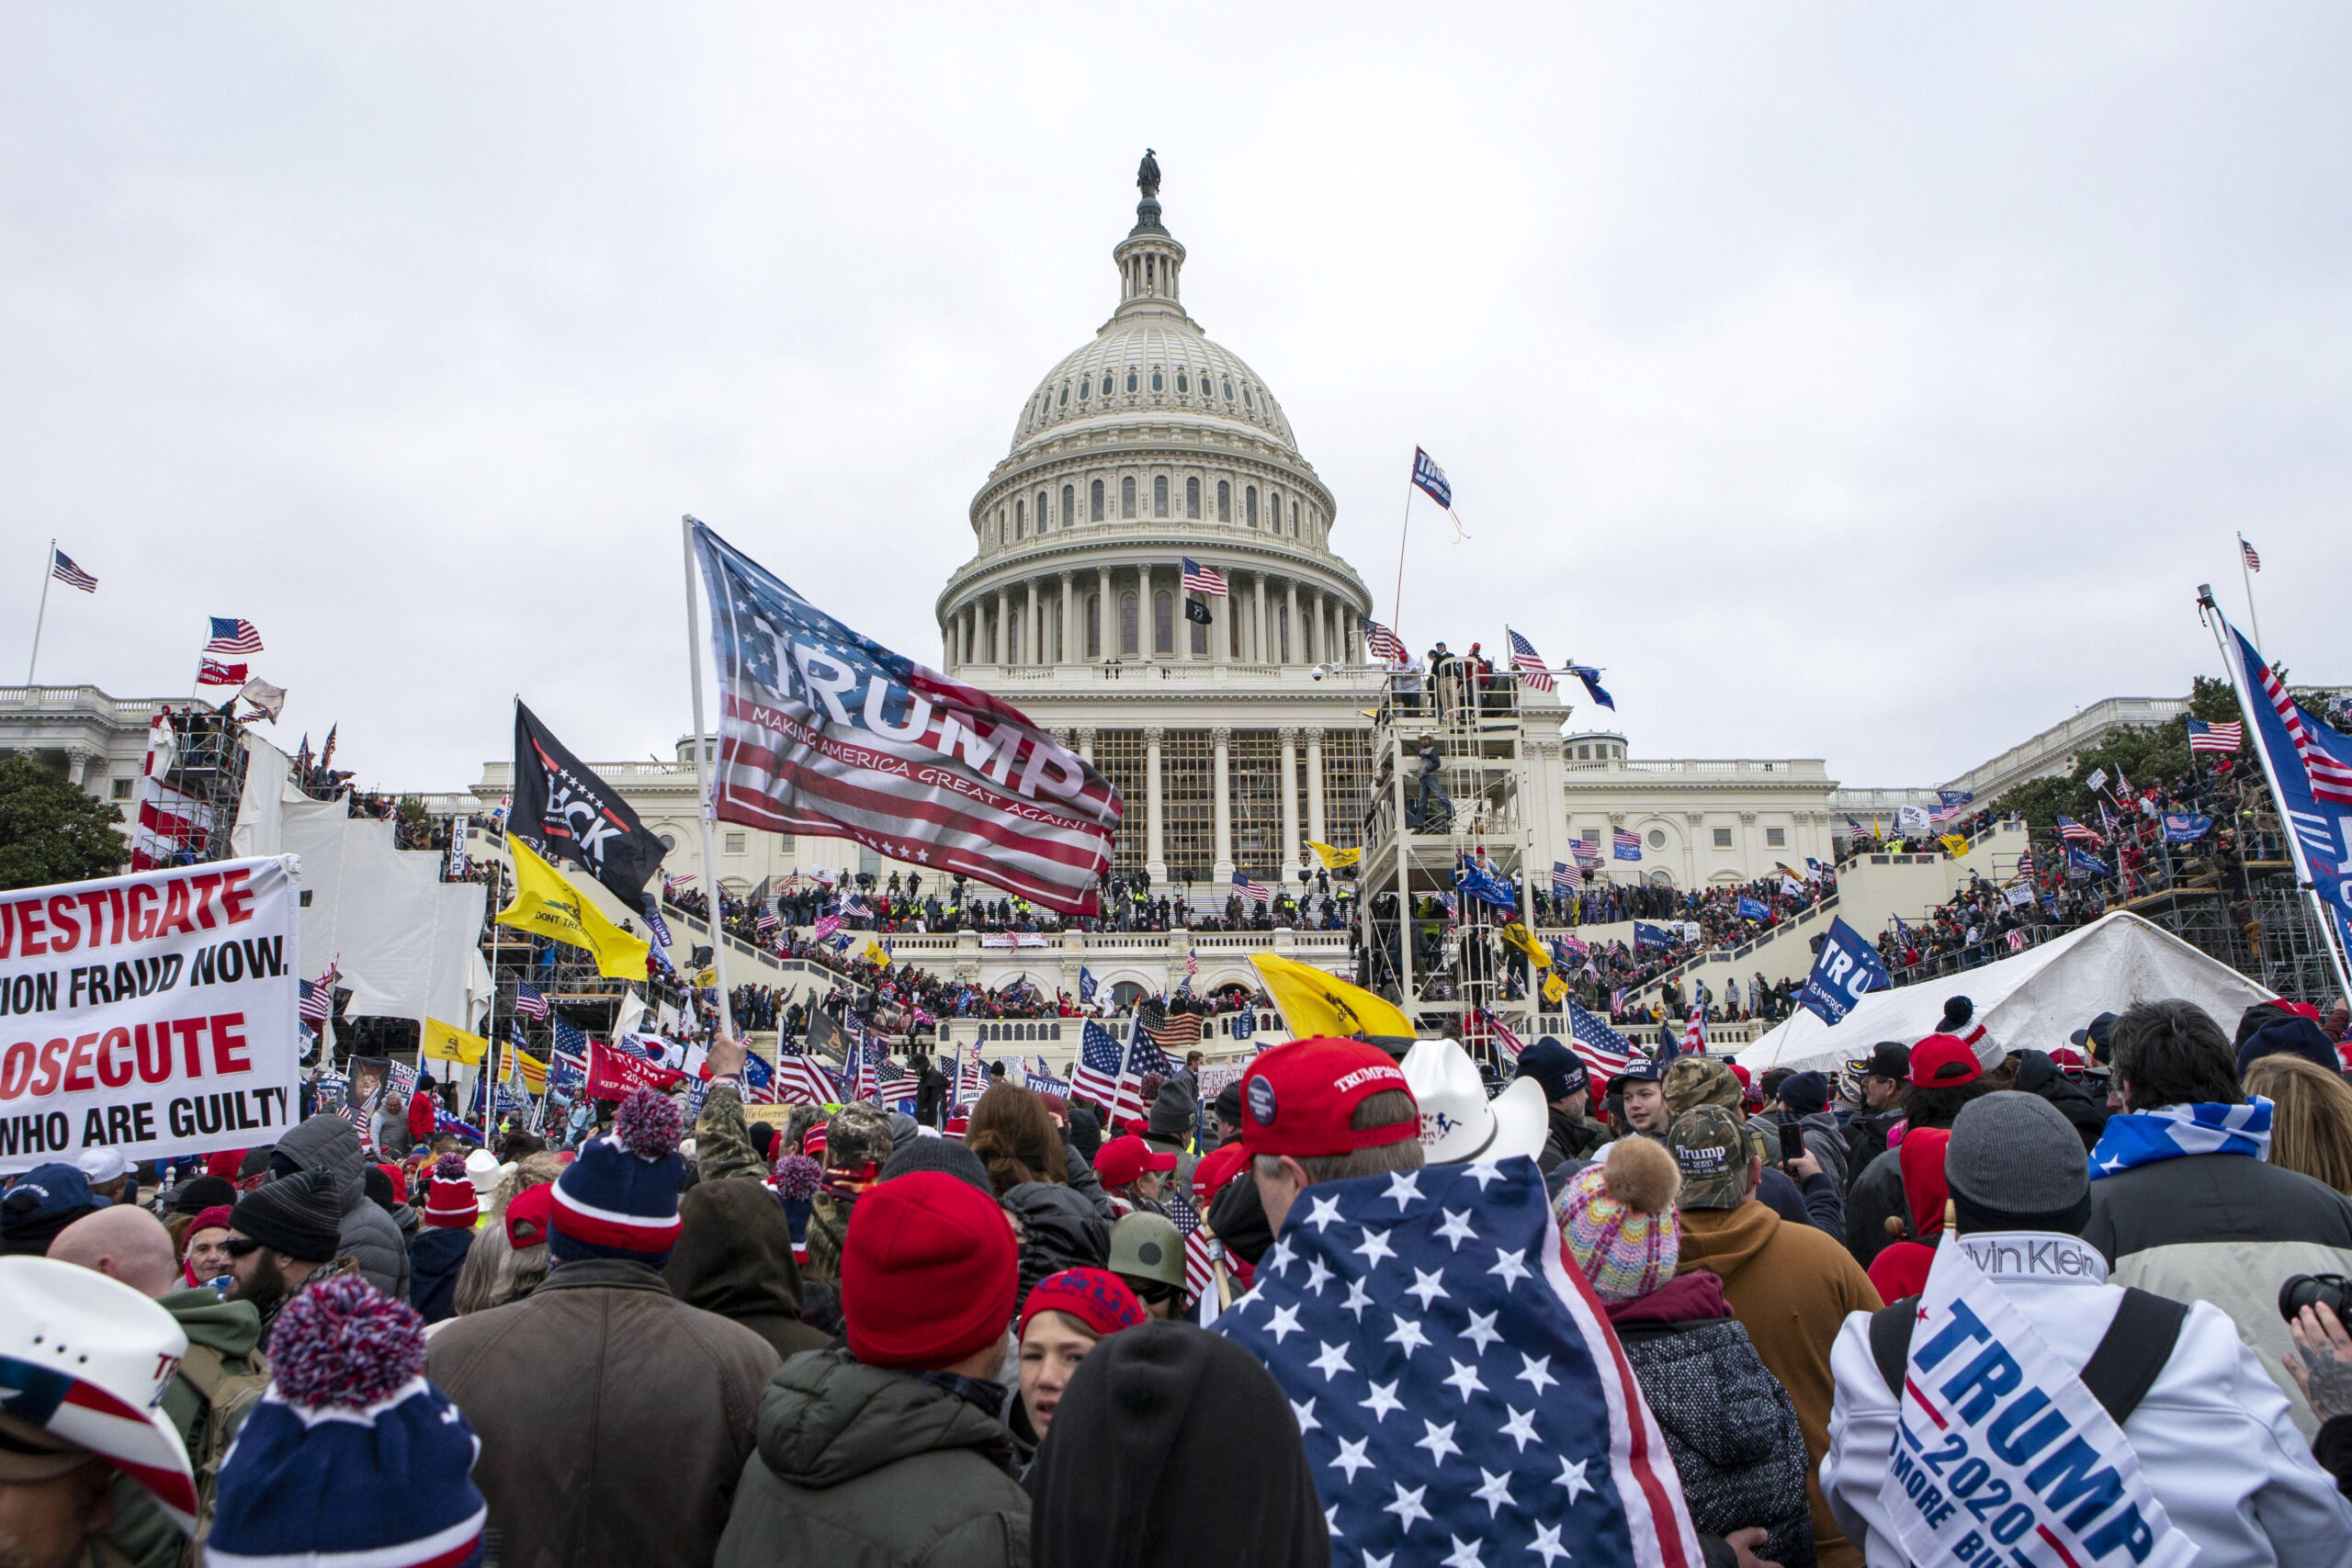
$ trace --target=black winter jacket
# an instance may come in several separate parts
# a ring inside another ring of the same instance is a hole
[[[2018,1090],[2035,1095],[2053,1104],[2075,1128],[2087,1151],[2096,1145],[2109,1117],[2105,1104],[2081,1085],[2068,1079],[2043,1051],[2030,1049],[2021,1052],[2017,1072],[2016,1086]]]
[[[1045,1182],[1023,1182],[1006,1190],[1000,1201],[1020,1222],[1023,1238],[1019,1249],[1020,1301],[1025,1302],[1030,1290],[1040,1280],[1063,1269],[1080,1267],[1103,1268],[1108,1260],[1110,1222],[1087,1196],[1067,1186]]]

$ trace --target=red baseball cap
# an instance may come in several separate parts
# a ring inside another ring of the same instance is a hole
[[[1909,1059],[1909,1080],[1915,1088],[1954,1088],[1975,1082],[1982,1078],[1984,1068],[1973,1046],[1956,1036],[1945,1032],[1927,1036],[1912,1048]]]
[[[1105,1188],[1114,1190],[1128,1186],[1148,1171],[1165,1172],[1175,1169],[1180,1156],[1175,1151],[1157,1152],[1140,1137],[1129,1135],[1116,1138],[1101,1146],[1094,1162],[1095,1172]]]
[[[1359,1041],[1316,1036],[1268,1050],[1252,1063],[1242,1081],[1242,1144],[1247,1153],[1309,1157],[1338,1156],[1419,1137],[1419,1111],[1392,1125],[1358,1132],[1350,1125],[1356,1109],[1371,1096],[1392,1089],[1411,1095],[1405,1074],[1385,1050]]]

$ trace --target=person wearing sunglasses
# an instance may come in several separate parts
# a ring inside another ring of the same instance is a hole
[[[1185,1277],[1184,1239],[1175,1224],[1162,1214],[1140,1210],[1121,1217],[1112,1228],[1107,1268],[1131,1290],[1148,1319],[1162,1320],[1185,1317],[1189,1304],[1184,1290]]]

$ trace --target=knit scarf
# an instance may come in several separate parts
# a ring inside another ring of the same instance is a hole
[[[2258,1096],[2246,1104],[2199,1103],[2165,1106],[2145,1111],[2110,1115],[2100,1139],[2088,1156],[2089,1179],[2094,1181],[2117,1172],[2184,1156],[2216,1154],[2247,1156],[2266,1162],[2269,1156],[2273,1105]]]

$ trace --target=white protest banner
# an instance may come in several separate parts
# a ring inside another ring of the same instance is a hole
[[[135,1161],[270,1144],[298,1116],[299,968],[295,861],[289,856],[153,869],[130,875],[0,894],[0,1171],[21,1171],[104,1145]]]
[[[2035,892],[2031,884],[2021,882],[2008,888],[2005,895],[2006,901],[2010,907],[2020,908],[2034,903]]]
[[[2140,1474],[2137,1457],[2121,1428],[1948,1229],[1938,1250],[1918,1306],[1903,1387],[1895,1446],[1881,1496],[1905,1555],[1917,1567],[2130,1563],[2132,1568],[2187,1568],[2199,1548],[2176,1528]]]

